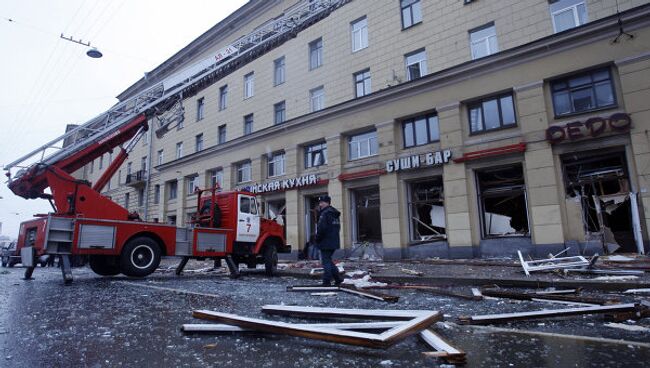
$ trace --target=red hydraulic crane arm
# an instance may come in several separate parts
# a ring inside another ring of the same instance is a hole
[[[141,128],[148,128],[146,115],[141,114],[109,135],[98,141],[92,143],[80,150],[72,153],[64,158],[60,161],[49,165],[50,168],[55,168],[68,174],[72,173],[101,156],[133,138]],[[46,172],[47,167],[42,164],[36,164],[28,168],[27,172],[11,181],[10,180],[9,187],[13,193],[27,199],[46,198],[50,196],[44,193],[45,189],[50,186],[47,179]],[[118,161],[124,162],[126,154],[123,149],[120,154],[114,161],[115,165],[111,164],[107,170],[97,182],[103,181],[105,186],[105,184],[119,167]]]

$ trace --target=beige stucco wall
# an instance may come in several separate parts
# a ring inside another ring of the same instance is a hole
[[[349,188],[372,184],[380,187],[384,247],[404,247],[409,240],[404,178],[396,173],[377,178],[343,183],[336,179],[340,173],[382,169],[386,160],[411,154],[450,148],[456,158],[464,153],[528,141],[526,153],[465,164],[449,163],[440,170],[444,181],[449,246],[479,245],[481,239],[474,172],[477,168],[515,162],[523,165],[527,187],[531,236],[534,244],[557,244],[579,236],[566,225],[571,223],[565,201],[558,152],[543,138],[548,125],[566,123],[572,119],[554,119],[547,81],[551,78],[598,65],[613,64],[619,107],[604,114],[621,111],[630,113],[635,124],[630,134],[631,172],[644,207],[649,208],[650,143],[647,132],[650,127],[650,62],[644,55],[649,49],[650,28],[635,30],[636,39],[611,45],[609,38],[580,43],[571,48],[554,50],[544,57],[524,61],[523,57],[467,78],[456,78],[450,83],[436,83],[374,102],[356,104],[352,109],[333,115],[321,111],[302,125],[272,129],[273,104],[285,99],[288,119],[300,118],[309,112],[309,89],[324,85],[327,108],[353,99],[352,73],[371,67],[373,92],[404,81],[404,54],[422,47],[426,48],[430,74],[470,60],[468,30],[491,21],[495,23],[501,51],[553,34],[547,1],[479,1],[465,7],[459,0],[423,1],[423,23],[405,31],[401,30],[398,3],[355,0],[281,46],[240,69],[185,101],[186,113],[185,127],[147,145],[140,144],[131,155],[134,171],[139,170],[140,158],[164,149],[166,164],[172,160],[177,142],[183,141],[185,155],[194,153],[194,137],[203,132],[205,148],[216,145],[217,126],[228,124],[228,141],[237,140],[242,136],[243,116],[254,112],[256,134],[236,146],[227,145],[211,154],[160,170],[154,169],[149,192],[149,219],[156,217],[164,221],[167,215],[176,214],[181,225],[196,199],[186,192],[185,177],[198,173],[201,186],[208,182],[208,170],[223,167],[225,189],[235,188],[234,163],[252,159],[254,183],[265,182],[266,153],[283,150],[287,153],[286,178],[313,172],[330,181],[326,189],[346,217],[350,210]],[[517,127],[479,135],[469,135],[466,101],[504,91],[513,91],[517,118]],[[400,118],[434,110],[439,114],[440,142],[416,148],[403,149]],[[303,191],[291,190],[284,195],[287,201],[287,235],[292,244],[305,244]],[[347,136],[365,129],[377,129],[380,155],[356,161],[348,161]],[[303,167],[303,144],[326,139],[329,165],[305,171]],[[365,15],[369,18],[369,48],[351,53],[349,23]],[[307,44],[320,36],[324,44],[324,66],[308,71]],[[610,15],[615,11],[607,1],[587,1],[590,21]],[[132,188],[118,184],[114,177],[109,195],[122,205],[124,193],[131,191],[131,210],[136,210],[137,196]],[[286,83],[272,87],[273,59],[286,56]],[[243,100],[243,75],[255,71],[255,97]],[[228,109],[218,111],[218,89],[227,83],[229,87]],[[178,199],[167,201],[165,182],[178,179]],[[196,98],[205,98],[205,119],[196,122]],[[349,246],[351,242],[351,221],[343,221],[342,240]],[[260,23],[289,5],[288,0],[261,16]],[[161,184],[161,204],[153,206],[153,187]],[[621,9],[644,4],[649,1],[620,1]],[[645,237],[650,223],[650,211],[642,211]],[[96,167],[92,175],[86,168],[85,175],[90,181],[96,180],[101,170]],[[585,120],[600,113],[582,115],[574,119]],[[198,60],[226,43],[217,45]],[[122,183],[126,175],[125,165],[122,169]]]

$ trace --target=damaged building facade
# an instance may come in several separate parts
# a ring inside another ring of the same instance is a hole
[[[290,38],[233,69],[228,75],[200,86],[182,100],[184,119],[161,140],[155,136],[156,119],[150,121],[152,128],[103,192],[147,220],[186,225],[196,206],[194,190],[219,184],[224,190],[245,189],[258,193],[262,208],[252,210],[282,222],[295,256],[304,250],[315,231],[317,198],[327,193],[342,213],[342,243],[347,254],[371,244],[386,259],[429,257],[478,257],[512,255],[518,250],[541,256],[570,247],[574,253],[643,252],[649,248],[650,200],[650,1],[626,0],[612,1],[590,0],[467,1],[397,0],[385,1],[357,0],[341,2],[339,7]],[[319,7],[323,1],[250,1],[118,96],[122,100],[225,49],[237,39],[305,2]],[[79,171],[79,176],[94,182],[113,158],[108,154]]]

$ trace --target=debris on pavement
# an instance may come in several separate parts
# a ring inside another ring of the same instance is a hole
[[[401,268],[401,272],[411,275],[418,276],[423,276],[423,272],[413,270],[405,268]]]
[[[460,316],[458,319],[461,324],[488,324],[509,322],[523,320],[558,317],[577,315],[603,313],[633,312],[637,310],[637,304],[631,303],[621,304],[602,306],[595,306],[567,309],[543,310],[524,312],[486,315],[464,316]]]
[[[582,256],[562,257],[557,257],[553,256],[550,258],[542,260],[536,260],[526,261],[519,249],[517,252],[519,257],[520,263],[526,275],[530,277],[530,272],[570,268],[579,268],[589,266],[590,262]]]
[[[371,275],[366,275],[359,279],[345,278],[342,284],[354,286],[355,288],[359,289],[375,287],[381,287],[389,285],[382,282],[377,282],[371,281]]]
[[[322,311],[331,316],[351,318],[350,313],[354,313],[356,317],[367,318],[377,317],[379,314],[388,315],[398,312],[404,321],[396,326],[380,334],[360,332],[337,328],[312,326],[303,324],[298,324],[267,320],[240,316],[232,314],[206,310],[195,310],[192,315],[196,318],[221,322],[227,324],[268,333],[285,334],[291,336],[309,338],[325,341],[381,349],[389,347],[411,335],[418,333],[432,324],[440,320],[442,316],[440,312],[420,310],[413,311],[373,310],[359,310],[327,308],[295,307],[281,306],[264,306],[263,312],[273,311],[274,307],[279,307],[290,316],[294,310],[299,314],[314,317],[323,318]],[[357,330],[364,330],[363,326]]]
[[[625,291],[624,292],[624,293],[629,294],[646,293],[650,293],[650,288],[643,288],[641,289],[629,289]]]
[[[316,291],[318,293],[324,294],[324,292],[343,292],[355,295],[377,300],[389,302],[397,302],[400,297],[391,295],[374,292],[367,290],[361,290],[353,286],[349,286],[341,284],[340,286],[315,286],[311,285],[301,286],[288,286],[286,291],[295,292],[303,291],[310,292]]]
[[[337,343],[374,348],[386,348],[414,334],[418,334],[435,352],[425,352],[424,355],[443,359],[452,364],[466,364],[466,352],[456,348],[429,328],[443,317],[440,312],[423,310],[387,310],[345,309],[266,305],[261,310],[268,314],[278,314],[292,317],[315,318],[388,319],[392,321],[343,323],[303,323],[299,324],[244,317],[232,314],[203,310],[193,311],[193,317],[220,322],[223,324],[186,324],[180,329],[185,332],[217,333],[234,332],[256,332],[282,334]],[[381,365],[392,365],[391,360],[383,360]],[[385,330],[380,333],[359,332],[359,331]]]
[[[536,300],[559,301],[585,305],[611,305],[621,302],[617,299],[610,299],[582,296],[555,294],[548,294],[530,293],[516,292],[490,288],[486,289],[485,288],[481,290],[482,295],[499,298],[506,298],[520,300]]]
[[[627,331],[638,332],[650,332],[650,328],[636,325],[631,325],[627,324],[610,322],[611,323],[605,323],[604,325],[608,327],[622,329]]]

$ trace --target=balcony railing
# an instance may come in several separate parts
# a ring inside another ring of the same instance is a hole
[[[145,170],[139,170],[139,171],[128,174],[127,173],[125,184],[131,186],[137,186],[144,185],[145,182],[147,177],[147,171]]]

